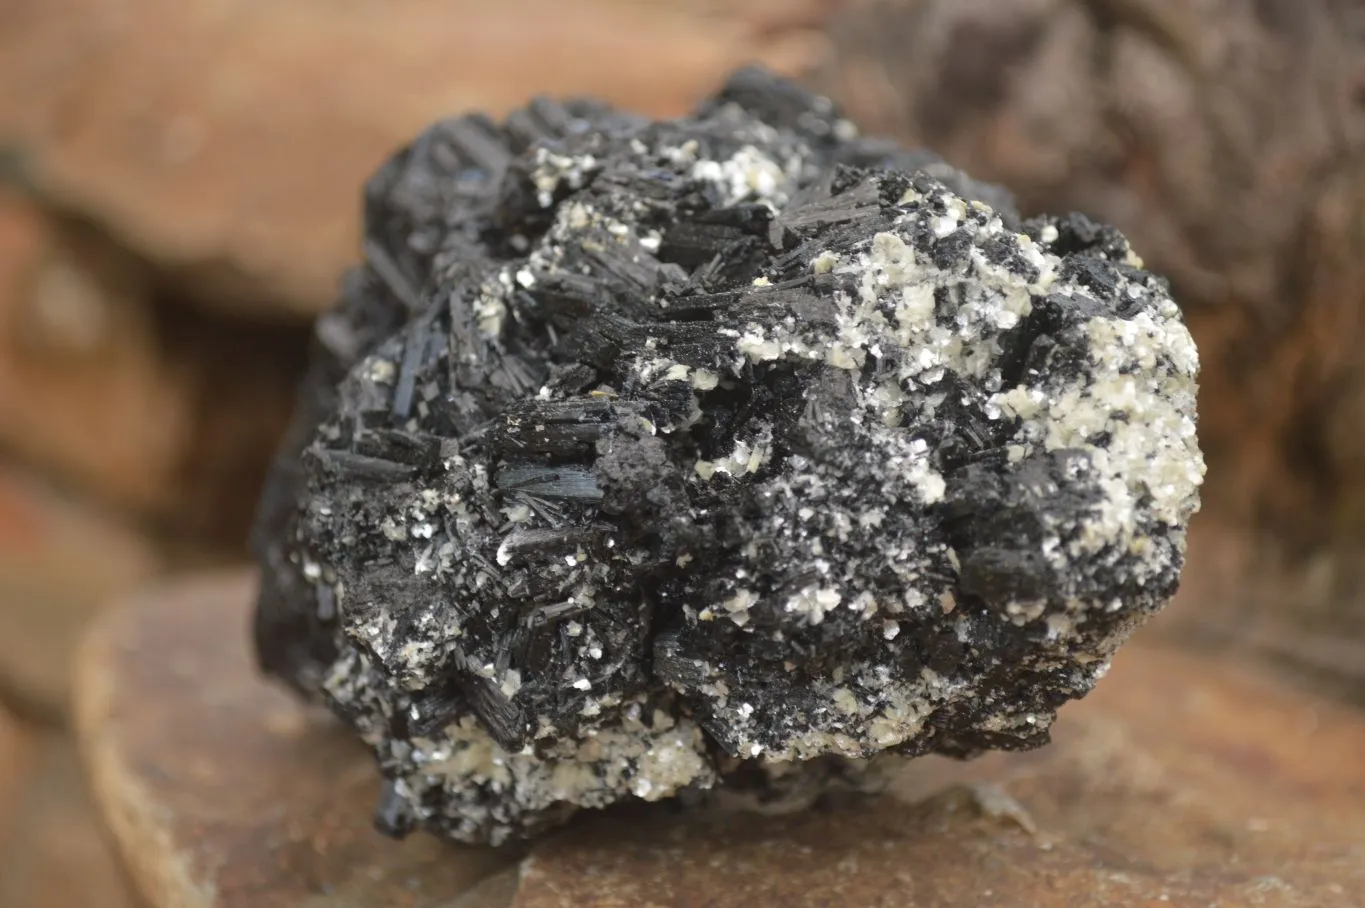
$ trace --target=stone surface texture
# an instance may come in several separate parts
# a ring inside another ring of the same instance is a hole
[[[818,0],[682,0],[674,2],[519,0],[490,4],[472,0],[312,0],[282,4],[266,0],[9,0],[0,11],[0,143],[8,168],[53,207],[86,216],[201,301],[270,317],[311,315],[331,305],[338,276],[353,258],[357,238],[353,189],[397,146],[434,118],[456,110],[508,111],[536,93],[592,94],[659,115],[682,113],[732,67],[757,59],[791,72],[807,63],[817,43],[812,26],[824,4]]]
[[[269,456],[288,418],[292,393],[301,367],[307,332],[297,327],[264,326],[199,312],[164,297],[155,271],[80,219],[56,215],[17,194],[0,189],[0,454],[37,469],[107,507],[121,510],[144,522],[210,543],[241,542]]]
[[[23,784],[36,761],[40,739],[34,730],[6,711],[0,709],[0,852],[7,850],[16,824],[16,817],[22,797]]]
[[[150,542],[130,527],[19,472],[0,466],[0,700],[38,718],[55,719],[67,712],[73,653],[88,619],[112,597],[127,595],[162,570],[163,559]]]
[[[1365,744],[1365,723],[1359,713],[1294,693],[1211,660],[1135,646],[1117,655],[1111,675],[1089,698],[1064,710],[1052,747],[1026,754],[993,754],[963,765],[932,759],[911,763],[892,785],[894,797],[838,803],[793,818],[742,816],[666,821],[653,816],[596,820],[539,846],[523,864],[516,908],[657,905],[846,905],[926,908],[1107,908],[1121,906],[1348,908],[1365,900],[1365,775],[1359,755]]]
[[[425,837],[397,844],[374,832],[369,813],[379,788],[371,755],[330,722],[258,676],[248,644],[249,608],[255,584],[252,575],[201,575],[144,595],[126,609],[103,616],[83,648],[77,678],[76,721],[86,772],[132,877],[152,908],[292,908],[296,906],[401,906],[405,908],[443,908],[479,877],[515,858],[484,850],[460,850]]]
[[[847,104],[861,124],[932,146],[977,177],[999,180],[1017,193],[1024,211],[1079,210],[1118,225],[1153,267],[1171,279],[1203,356],[1201,443],[1212,467],[1204,503],[1220,524],[1208,536],[1224,557],[1234,547],[1249,570],[1211,578],[1199,610],[1190,612],[1204,638],[1267,651],[1363,692],[1358,673],[1336,673],[1341,644],[1365,645],[1365,418],[1365,264],[1358,252],[1365,240],[1365,121],[1361,100],[1365,6],[1336,0],[1225,0],[1200,4],[1151,0],[877,0],[848,7],[829,30],[831,55],[812,79]]]
[[[88,794],[70,738],[11,717],[0,706],[0,904],[8,908],[133,908],[135,901]]]
[[[437,908],[559,908],[563,906],[838,904],[924,908],[1045,908],[1261,906],[1268,908],[1349,908],[1365,901],[1365,720],[1359,712],[1296,692],[1212,659],[1132,645],[1115,658],[1112,672],[1091,696],[1064,709],[1053,746],[1023,754],[992,754],[966,764],[932,757],[904,764],[880,799],[836,798],[796,816],[683,812],[659,803],[594,817],[540,842],[529,855],[466,849],[422,837],[396,844],[368,829],[369,805],[377,790],[370,756],[325,719],[258,676],[246,634],[255,578],[231,574],[185,578],[106,614],[85,648],[78,698],[82,749],[105,815],[154,907],[394,906]]]
[[[1365,706],[1365,623],[1353,577],[1355,563],[1349,549],[1325,550],[1307,559],[1289,556],[1278,541],[1207,514],[1196,520],[1190,530],[1191,560],[1182,577],[1181,590],[1169,607],[1153,622],[1152,631],[1197,651],[1253,662],[1296,683],[1308,683],[1324,694]]]
[[[933,157],[860,136],[832,105],[760,70],[743,70],[690,118],[655,123],[590,103],[534,103],[497,125],[480,114],[438,123],[393,158],[367,185],[366,264],[353,273],[338,309],[324,319],[299,422],[263,506],[258,545],[267,570],[256,630],[263,665],[340,713],[377,751],[388,782],[379,821],[396,834],[420,826],[461,840],[501,842],[628,796],[649,800],[766,776],[775,791],[813,791],[823,777],[862,773],[877,755],[968,754],[1043,745],[1057,706],[1090,690],[1121,641],[1175,591],[1204,466],[1194,438],[1196,351],[1173,300],[1117,232],[1077,216],[1020,221],[1002,190],[976,183]]]
[[[149,274],[89,235],[64,234],[60,226],[34,203],[8,192],[0,195],[0,444],[30,462],[43,462],[49,470],[102,489],[107,498],[121,503],[162,504],[167,492],[159,487],[169,473],[189,420],[184,396],[158,367],[149,315]]]

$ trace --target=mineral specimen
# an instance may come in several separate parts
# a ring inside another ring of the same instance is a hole
[[[829,102],[757,70],[744,70],[689,118],[655,123],[588,102],[534,102],[499,125],[477,115],[438,123],[382,167],[365,191],[366,262],[348,278],[337,310],[322,319],[295,430],[261,504],[257,543],[265,571],[255,630],[263,667],[330,706],[374,748],[387,783],[377,821],[395,835],[420,827],[461,840],[496,842],[542,830],[578,809],[722,786],[801,789],[856,772],[879,754],[956,754],[1042,745],[1058,706],[1093,687],[1119,643],[1175,591],[1204,466],[1194,438],[1196,352],[1164,281],[1146,272],[1120,233],[1077,216],[1020,221],[1004,191],[972,181],[932,156],[861,137]]]

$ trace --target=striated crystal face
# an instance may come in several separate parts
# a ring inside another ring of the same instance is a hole
[[[1076,216],[1021,221],[1004,191],[972,181],[931,156],[862,137],[827,101],[749,69],[687,119],[654,123],[587,102],[531,104],[499,125],[479,116],[440,122],[384,166],[366,189],[366,262],[349,277],[337,310],[323,318],[297,425],[263,501],[257,543],[265,567],[256,636],[264,667],[329,705],[375,749],[386,780],[380,824],[396,834],[419,827],[469,842],[532,834],[582,808],[723,786],[802,791],[856,775],[879,755],[958,754],[1042,745],[1059,705],[1091,689],[1118,645],[1175,591],[1204,466],[1194,437],[1197,354],[1164,281],[1146,272],[1119,232]]]

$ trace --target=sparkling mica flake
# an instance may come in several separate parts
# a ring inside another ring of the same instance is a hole
[[[383,828],[492,843],[535,833],[581,808],[723,787],[766,797],[807,795],[834,781],[856,781],[879,755],[965,754],[1043,745],[1058,706],[1089,691],[1120,643],[1175,592],[1204,467],[1195,440],[1196,351],[1164,281],[1146,272],[1120,233],[1077,216],[1021,221],[1004,191],[971,180],[928,154],[861,137],[830,103],[760,71],[746,70],[689,118],[655,123],[590,102],[534,102],[499,125],[479,115],[439,122],[381,168],[366,189],[366,262],[348,277],[337,309],[322,319],[296,428],[264,497],[256,541],[265,571],[256,629],[262,665],[333,709],[374,749],[387,784],[378,815]]]

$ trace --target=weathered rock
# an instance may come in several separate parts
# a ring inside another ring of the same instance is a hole
[[[425,838],[397,844],[373,832],[369,813],[379,788],[372,757],[325,717],[309,711],[258,675],[249,650],[247,629],[255,579],[242,573],[188,578],[149,593],[101,618],[82,651],[77,678],[77,724],[84,761],[98,803],[139,888],[154,908],[289,908],[314,904],[445,908],[469,885],[514,857],[486,850],[460,849]]]
[[[18,826],[17,817],[23,798],[24,786],[36,762],[40,747],[41,737],[34,728],[22,722],[0,707],[0,855],[6,853]]]
[[[87,620],[112,597],[126,595],[145,583],[161,569],[161,559],[152,544],[134,530],[18,472],[0,465],[0,700],[43,718],[56,718],[65,713],[69,696],[72,655]]]
[[[240,542],[271,451],[286,421],[307,335],[302,329],[249,326],[224,317],[202,315],[162,300],[150,268],[84,224],[47,214],[13,194],[0,193],[0,448],[105,502],[157,523],[218,541]]]
[[[1163,281],[1146,272],[1119,233],[1077,217],[1018,221],[1007,198],[924,155],[861,137],[830,103],[758,70],[742,71],[692,117],[655,123],[590,103],[534,103],[499,126],[479,115],[438,123],[382,168],[367,188],[367,260],[326,322],[299,426],[264,507],[258,544],[267,570],[256,632],[264,666],[341,714],[378,753],[388,784],[380,822],[398,834],[420,826],[469,842],[532,834],[580,807],[663,797],[769,775],[782,790],[804,795],[828,776],[858,775],[880,754],[966,753],[1042,745],[1057,705],[1088,692],[1121,641],[1175,591],[1203,467],[1194,439],[1195,350]]]
[[[10,817],[8,844],[4,844],[5,830],[0,826],[0,904],[8,908],[132,908],[139,905],[89,798],[74,747],[68,739],[50,734],[43,736],[34,754],[33,767],[24,779],[20,809]],[[6,819],[0,807],[0,824]]]
[[[0,195],[0,443],[13,452],[100,489],[110,501],[161,505],[171,490],[161,488],[189,431],[190,416],[185,396],[158,366],[150,306],[150,274],[89,233],[76,229],[64,236],[58,222],[15,194]]]
[[[68,739],[16,718],[0,707],[0,904],[8,908],[126,908],[131,905],[130,892],[89,802],[74,752]]]
[[[1014,189],[1024,211],[1076,209],[1119,225],[1148,262],[1172,279],[1202,353],[1201,442],[1213,467],[1205,505],[1237,539],[1215,545],[1241,548],[1250,572],[1223,576],[1219,636],[1237,639],[1245,631],[1320,664],[1331,640],[1365,646],[1365,380],[1365,259],[1365,119],[1361,112],[1362,7],[1333,0],[1227,0],[1211,4],[1160,0],[876,0],[848,8],[830,33],[834,52],[814,82],[846,102],[863,125],[931,144],[955,164]]]
[[[622,815],[585,823],[535,848],[523,864],[515,908],[657,905],[840,905],[954,908],[967,905],[1087,908],[1249,906],[1272,908],[1349,908],[1365,900],[1365,716],[1323,701],[1306,698],[1214,661],[1134,646],[1116,656],[1112,672],[1090,697],[1063,710],[1051,747],[1027,754],[995,754],[964,765],[929,759],[910,764],[892,788],[900,798],[858,799],[779,819],[736,814],[706,820]]]
[[[1283,542],[1207,515],[1191,526],[1191,561],[1182,577],[1182,588],[1168,609],[1153,623],[1152,632],[1200,651],[1256,662],[1295,683],[1365,707],[1365,608],[1361,607],[1364,579],[1350,547],[1324,550],[1305,558],[1288,555]]]
[[[653,805],[582,822],[538,845],[521,868],[517,906],[745,905],[1036,906],[1043,908],[1262,906],[1266,908],[1347,908],[1365,901],[1365,765],[1365,720],[1361,713],[1295,693],[1217,661],[1132,645],[1115,658],[1112,672],[1091,696],[1064,709],[1051,747],[1023,754],[993,754],[965,764],[932,757],[909,763],[882,798],[834,801],[797,816],[699,815]],[[246,575],[186,578],[106,615],[85,649],[78,697],[82,747],[104,812],[155,908],[198,906],[406,905],[415,908],[505,908],[515,887],[506,867],[516,856],[416,839],[396,844],[366,828],[374,777],[364,750],[256,675],[246,637],[254,581]]]
[[[782,0],[737,4],[692,0],[662,4],[611,0],[567,4],[554,0],[451,4],[442,0],[271,3],[240,0],[139,0],[114,6],[95,0],[10,0],[0,12],[0,140],[29,182],[53,205],[88,217],[172,276],[194,296],[242,311],[310,315],[330,305],[338,276],[352,258],[357,237],[353,189],[391,150],[437,116],[465,108],[505,112],[535,93],[593,94],[656,114],[678,113],[692,105],[726,70],[755,59],[792,71],[810,59],[813,39],[809,26],[820,0]]]

